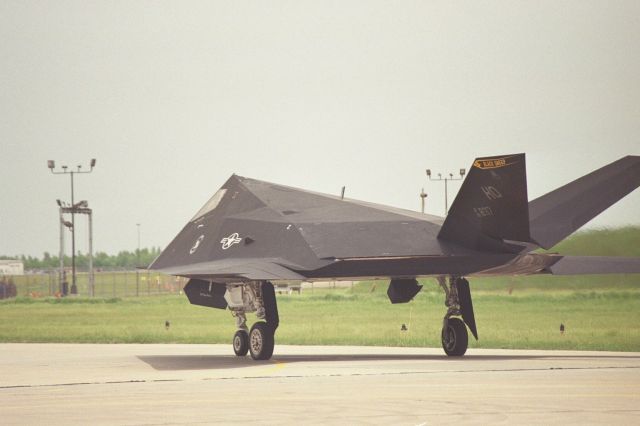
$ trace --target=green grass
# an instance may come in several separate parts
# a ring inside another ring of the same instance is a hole
[[[640,257],[640,227],[636,226],[627,226],[619,228],[590,230],[579,232],[558,244],[548,251],[568,255],[599,256],[617,256]]]
[[[38,299],[22,298],[0,302],[0,342],[182,343],[228,343],[235,330],[233,320],[229,312],[190,305],[184,296],[169,295],[156,297],[113,299]],[[640,351],[640,291],[562,291],[496,293],[479,289],[473,293],[480,340],[471,342],[470,347],[491,348],[578,349]],[[306,291],[303,295],[278,296],[281,321],[277,334],[277,343],[312,345],[368,345],[438,347],[442,317],[445,311],[443,296],[433,283],[409,304],[391,305],[385,295],[386,286],[379,282],[372,294],[368,282],[348,289]],[[563,337],[558,331],[561,321],[567,327]],[[400,331],[402,323],[409,325],[409,332]],[[172,323],[168,331],[164,326],[166,319]]]
[[[470,279],[480,340],[471,342],[469,347],[640,351],[640,275],[617,275],[557,277],[542,275],[523,277],[476,278]],[[104,286],[116,284],[116,291],[100,293],[106,298],[42,298],[20,297],[16,299],[0,301],[0,342],[187,343],[229,343],[235,330],[234,321],[229,312],[190,305],[186,297],[173,294],[151,297],[112,298],[125,278],[128,288],[122,293],[131,294],[132,276],[112,275]],[[442,292],[433,279],[426,279],[421,293],[409,304],[391,305],[386,296],[387,282],[362,282],[350,288],[304,290],[302,295],[278,296],[281,323],[276,336],[277,343],[316,345],[369,345],[439,347],[442,318],[445,312]],[[640,256],[640,227],[580,233],[553,250],[566,254],[615,255]],[[565,335],[559,335],[560,322],[566,325]],[[407,332],[400,331],[402,323],[410,326]],[[170,330],[165,330],[165,320],[171,321]]]

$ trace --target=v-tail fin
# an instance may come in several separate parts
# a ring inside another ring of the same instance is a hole
[[[527,201],[527,189],[525,159],[524,153],[505,156],[476,159],[458,194],[440,231],[439,238],[471,248],[488,250],[504,248],[504,240],[533,243],[545,249],[550,248],[570,235],[607,208],[640,186],[640,156],[626,156],[530,202]]]
[[[640,156],[627,156],[540,197],[529,203],[530,229],[532,241],[547,250],[571,234],[603,211],[635,189],[640,185]]]
[[[504,156],[479,158],[475,160],[451,207],[439,234],[440,239],[451,241],[475,249],[489,249],[505,240],[528,242],[530,238],[529,231],[529,213],[526,176],[525,153]]]

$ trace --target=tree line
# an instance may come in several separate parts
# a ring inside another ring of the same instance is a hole
[[[93,257],[93,265],[95,269],[134,269],[138,266],[147,266],[160,254],[161,250],[158,246],[151,248],[146,248],[132,251],[121,251],[114,255],[110,255],[104,252],[96,252]],[[60,264],[60,257],[45,251],[42,257],[24,256],[13,257],[7,256],[0,256],[0,259],[18,259],[22,261],[25,269],[36,270],[45,270],[58,268]],[[88,254],[79,252],[76,256],[76,267],[81,270],[88,270],[89,264],[89,258]],[[65,266],[71,266],[71,256],[64,255],[64,262]]]

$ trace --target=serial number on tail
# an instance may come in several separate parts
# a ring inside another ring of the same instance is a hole
[[[491,207],[486,206],[488,207],[481,207],[473,208],[473,210],[477,217],[480,218],[489,217],[494,216],[494,213]]]

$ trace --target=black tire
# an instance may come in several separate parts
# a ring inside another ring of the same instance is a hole
[[[468,346],[468,334],[466,326],[462,320],[458,318],[449,318],[442,330],[442,346],[445,352],[449,356],[461,356],[465,354]]]
[[[249,348],[251,356],[254,360],[267,360],[271,358],[274,348],[274,330],[268,326],[266,322],[258,322],[253,325],[249,334]]]
[[[245,330],[238,330],[235,334],[232,342],[234,351],[237,356],[246,356],[249,350],[249,333]]]

